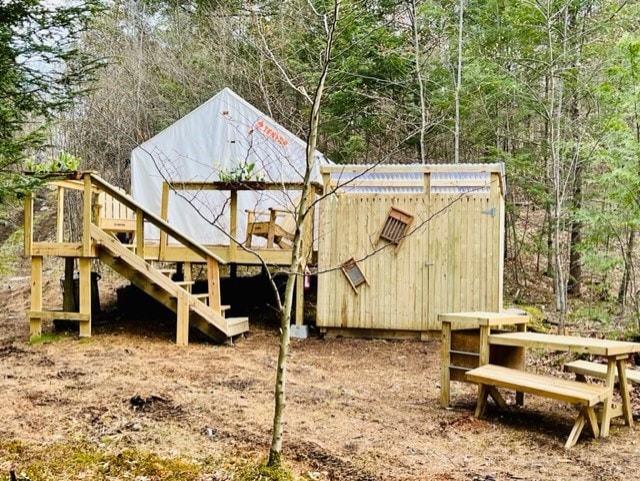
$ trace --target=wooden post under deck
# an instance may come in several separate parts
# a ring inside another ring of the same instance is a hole
[[[229,257],[228,262],[234,263],[236,261],[237,243],[237,217],[238,195],[238,190],[231,190],[230,195],[230,228],[229,251]]]
[[[189,282],[193,281],[192,274],[192,266],[191,262],[184,262],[183,267],[183,280]]]
[[[169,185],[167,182],[163,182],[162,186],[161,209],[160,215],[163,221],[168,221],[168,216],[169,190]],[[159,255],[158,260],[164,260],[168,241],[167,233],[163,230],[160,231],[159,248]]]
[[[217,260],[210,257],[207,257],[207,275],[208,283],[209,305],[214,311],[221,314],[220,276],[219,268],[219,264]]]
[[[42,292],[43,285],[42,281],[43,265],[43,257],[39,256],[33,256],[31,259],[31,309],[34,311],[42,311]],[[30,338],[42,335],[42,319],[32,317],[30,320]]]
[[[144,220],[144,216],[142,210],[138,208],[136,211],[136,231],[135,235],[136,237],[136,253],[140,258],[145,259],[145,243]]]
[[[91,259],[86,257],[78,258],[79,280],[79,312],[88,316],[88,320],[79,320],[79,337],[91,337],[91,312],[92,308],[91,301]]]
[[[177,323],[176,344],[179,346],[185,346],[188,344],[189,324],[189,317],[188,294],[183,290],[179,290],[177,298]]]

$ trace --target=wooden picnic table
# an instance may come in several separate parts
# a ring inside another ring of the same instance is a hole
[[[609,389],[608,400],[603,403],[603,408],[600,432],[601,437],[608,436],[612,417],[623,416],[626,424],[632,427],[633,421],[625,363],[631,354],[640,352],[640,343],[562,335],[546,334],[531,332],[521,332],[490,334],[486,326],[484,330],[488,338],[488,345],[519,347],[524,348],[538,348],[547,350],[562,351],[577,353],[586,353],[596,356],[601,356],[607,359],[607,374],[605,378],[605,386]],[[622,399],[622,410],[614,410],[612,401],[616,370],[618,378],[620,394]],[[488,363],[488,358],[484,364],[481,359],[481,365]]]

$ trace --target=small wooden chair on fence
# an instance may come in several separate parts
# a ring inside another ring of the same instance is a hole
[[[245,244],[248,248],[252,248],[252,236],[262,237],[267,239],[267,248],[273,248],[275,242],[281,249],[291,249],[296,226],[295,218],[290,210],[275,208],[269,208],[269,211],[255,211],[247,210],[247,236]],[[268,220],[258,220],[267,217],[268,215]]]

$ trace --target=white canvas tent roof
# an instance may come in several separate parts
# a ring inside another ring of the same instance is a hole
[[[156,214],[160,214],[163,181],[216,181],[221,172],[231,172],[243,165],[254,164],[252,179],[275,183],[286,182],[302,182],[306,163],[306,143],[226,87],[209,100],[149,140],[134,149],[131,155],[131,188],[134,199]],[[226,245],[230,242],[224,233],[229,231],[228,193],[209,192],[170,192],[168,219],[171,224],[199,242],[206,244]],[[265,210],[270,207],[294,208],[291,199],[297,198],[296,193],[275,191],[263,192],[240,191],[238,197],[238,214],[248,210]],[[321,153],[316,152],[311,181],[321,183],[320,166],[330,163]],[[239,219],[237,229],[240,242],[244,241],[246,223]],[[150,227],[144,230],[146,239],[153,240],[159,237],[157,230]]]

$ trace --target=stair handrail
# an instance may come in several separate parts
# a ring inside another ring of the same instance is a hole
[[[221,264],[226,264],[226,261],[195,240],[185,234],[174,228],[166,221],[159,216],[151,212],[134,200],[127,194],[120,193],[117,188],[93,172],[84,174],[89,175],[93,184],[129,208],[136,211],[136,215],[143,214],[143,218],[147,220],[162,231],[166,232],[168,236],[172,237],[191,250],[201,256],[206,260],[208,258],[214,259]],[[137,236],[140,233],[136,232]]]

